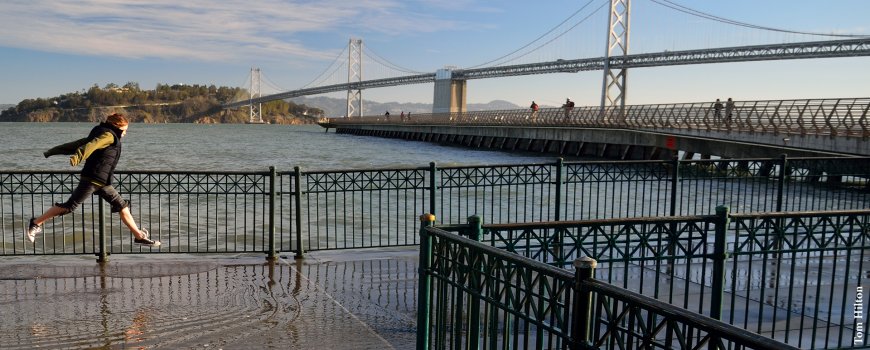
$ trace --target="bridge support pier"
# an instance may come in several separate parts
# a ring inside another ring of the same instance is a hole
[[[466,80],[451,80],[452,72],[451,68],[446,68],[437,70],[434,90],[433,113],[459,113],[466,112]]]

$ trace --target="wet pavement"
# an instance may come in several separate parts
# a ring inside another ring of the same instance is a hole
[[[225,349],[292,348],[319,349],[411,349],[415,345],[417,249],[376,250],[311,253],[306,260],[294,260],[292,254],[269,264],[262,255],[240,256],[113,256],[107,264],[96,264],[91,257],[12,258],[0,264],[0,349],[63,348],[135,349],[154,348]]]
[[[297,261],[288,253],[276,261],[267,263],[262,254],[218,255],[116,255],[106,264],[96,264],[93,256],[5,257],[0,263],[0,349],[65,348],[88,349],[248,349],[271,348],[339,349],[413,349],[416,337],[417,273],[418,250],[414,247],[314,252]],[[848,346],[855,331],[850,318],[838,313],[855,301],[854,287],[845,289],[832,282],[853,280],[865,272],[818,268],[808,263],[792,269],[786,264],[782,271],[799,271],[783,278],[759,273],[760,265],[733,265],[753,282],[744,284],[735,294],[725,293],[724,319],[738,326],[806,348]],[[709,289],[700,287],[708,267],[676,266],[677,277],[664,276],[647,267],[632,265],[614,278],[614,284],[654,296],[657,287],[673,284],[684,286],[670,293],[659,290],[658,299],[683,307],[709,310]],[[824,271],[832,278],[795,280],[796,276],[814,277],[805,271]],[[772,287],[789,280],[797,284],[792,291]],[[793,305],[780,305],[787,292]],[[851,257],[857,267],[864,256]],[[837,320],[823,323],[815,318]]]

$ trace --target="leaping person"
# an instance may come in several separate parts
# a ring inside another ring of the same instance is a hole
[[[147,230],[138,228],[129,210],[129,201],[122,199],[112,185],[113,176],[116,166],[121,155],[121,140],[126,134],[129,124],[122,114],[114,113],[107,117],[106,121],[93,128],[88,137],[54,147],[43,153],[46,158],[55,155],[72,155],[69,161],[71,166],[75,166],[85,161],[84,167],[81,173],[80,182],[67,202],[63,203],[57,203],[40,216],[35,218],[31,218],[26,232],[28,241],[35,242],[36,234],[42,231],[42,223],[56,216],[68,214],[72,212],[92,194],[95,193],[111,204],[111,212],[119,213],[121,220],[130,230],[134,236],[133,244],[138,246],[155,247],[160,246],[160,242],[151,240]]]

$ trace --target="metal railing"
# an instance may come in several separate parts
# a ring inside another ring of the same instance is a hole
[[[315,250],[418,245],[416,212],[428,211],[438,214],[444,224],[463,224],[469,215],[481,214],[491,223],[505,223],[711,214],[716,203],[730,206],[734,212],[755,212],[870,209],[870,158],[784,158],[754,159],[599,162],[563,162],[481,166],[429,167],[304,172],[298,168],[293,171],[227,172],[116,172],[115,186],[124,198],[131,200],[131,212],[141,227],[149,229],[153,237],[164,244],[159,248],[132,247],[132,236],[116,216],[99,210],[103,206],[96,195],[74,213],[47,221],[36,245],[26,242],[23,230],[30,217],[36,217],[54,203],[66,201],[79,179],[74,172],[0,171],[0,255],[53,254],[90,254],[208,252],[296,252]]]
[[[480,349],[598,349],[609,348],[632,349],[798,349],[775,340],[764,338],[744,329],[659,301],[654,298],[618,287],[594,278],[595,260],[590,258],[574,260],[574,273],[545,264],[539,261],[480,243],[483,231],[479,221],[468,223],[469,238],[461,237],[434,226],[434,215],[421,215],[420,271],[418,293],[417,349]]]
[[[688,129],[732,131],[794,135],[820,135],[870,138],[870,121],[867,116],[870,109],[870,98],[849,98],[845,99],[817,99],[746,101],[734,102],[732,107],[728,107],[726,100],[718,111],[713,102],[640,105],[601,108],[597,106],[576,107],[570,110],[562,108],[544,108],[534,112],[529,109],[442,113],[427,113],[404,117],[398,116],[369,116],[346,118],[323,118],[319,123],[335,125],[346,124],[452,125],[465,126],[552,126],[607,127],[650,129]]]
[[[758,334],[802,348],[823,349],[863,348],[864,343],[853,341],[863,332],[861,322],[853,313],[861,286],[866,285],[870,270],[870,210],[781,213],[758,213],[730,214],[727,207],[718,207],[716,215],[484,225],[478,216],[469,217],[468,224],[435,226],[442,232],[452,231],[497,250],[501,256],[519,255],[539,263],[555,267],[570,267],[580,257],[587,256],[596,260],[599,266],[593,277],[602,282],[710,317]],[[450,246],[432,253],[435,259],[449,260],[458,266],[450,268],[449,284],[469,283],[469,277],[460,273],[469,269],[459,264],[487,261],[462,250],[471,248],[452,248],[455,242],[451,241]],[[521,283],[546,283],[535,276],[513,276],[506,281],[500,276],[489,276],[519,291],[527,287]],[[552,282],[529,293],[547,293],[552,297],[567,294]],[[485,266],[482,270],[492,273],[507,266]],[[620,311],[635,318],[637,310],[628,308]],[[541,314],[524,314],[529,319],[544,320]],[[550,306],[557,302],[540,296]],[[492,284],[479,283],[480,287],[494,288]],[[487,294],[490,299],[504,297]],[[537,269],[535,273],[550,271]]]

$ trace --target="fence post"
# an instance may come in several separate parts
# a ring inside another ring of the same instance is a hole
[[[467,339],[468,339],[468,349],[479,349],[480,337],[480,297],[476,295],[472,294],[469,301],[469,319]],[[482,217],[476,215],[468,217],[467,222],[469,226],[469,238],[474,241],[481,242],[483,237],[482,226]],[[480,280],[478,272],[482,273],[482,270],[474,271],[475,266],[471,265],[470,269],[475,272],[468,271],[471,273],[470,281],[474,288],[475,292],[481,292]]]
[[[301,189],[301,167],[297,166],[294,169],[295,173],[294,177],[295,203],[296,231],[296,253],[294,258],[299,259],[303,259],[305,258],[303,246],[301,201],[302,192]]]
[[[269,171],[269,179],[270,183],[269,188],[269,204],[268,243],[267,260],[272,260],[276,259],[275,238],[275,234],[276,230],[275,226],[276,198],[276,188],[277,172],[275,166],[270,166]]]
[[[676,210],[678,197],[678,186],[680,178],[679,179],[680,160],[678,154],[673,157],[673,168],[671,180],[671,201],[669,211],[669,216],[676,216]]]
[[[436,180],[437,168],[435,162],[430,162],[429,172],[430,174],[429,180],[430,194],[429,206],[430,206],[429,212],[434,215],[436,212],[436,195],[437,191]]]
[[[98,223],[99,225],[98,230],[99,238],[98,247],[99,251],[97,255],[98,259],[96,261],[100,263],[109,261],[106,250],[106,239],[105,234],[106,230],[105,215],[105,200],[100,196],[98,204],[99,206],[98,214],[99,216]]]
[[[778,180],[778,188],[776,208],[776,212],[781,212],[783,203],[784,193],[784,186],[786,178],[787,160],[787,154],[781,154],[781,165],[780,172]]]
[[[482,225],[482,217],[477,215],[473,215],[468,217],[467,221],[469,228],[468,238],[477,242],[481,242],[483,238]]]
[[[680,160],[679,155],[674,155],[672,158],[673,166],[671,180],[671,186],[669,216],[676,216],[676,211],[678,196],[678,189],[680,177],[679,178]],[[669,225],[669,241],[668,256],[674,256],[676,253],[675,247],[677,246],[677,224],[674,222]],[[674,271],[674,259],[670,258],[667,260],[668,266],[668,274],[673,275]]]
[[[592,294],[588,287],[583,284],[584,281],[594,276],[594,270],[597,265],[597,261],[590,257],[587,256],[573,260],[573,265],[575,269],[573,303],[571,310],[571,329],[570,331],[572,344],[571,349],[576,350],[584,349],[588,346],[591,337],[590,332],[592,309]]]
[[[420,234],[419,267],[418,273],[419,277],[418,295],[417,316],[417,333],[416,348],[419,350],[428,349],[429,343],[431,292],[431,278],[429,271],[432,254],[431,239],[425,228],[429,227],[434,225],[435,217],[434,215],[427,213],[420,216]],[[446,307],[442,304],[441,307]]]
[[[722,308],[724,296],[725,268],[725,263],[728,256],[726,253],[727,243],[727,232],[730,219],[729,214],[731,209],[727,206],[718,206],[716,209],[717,218],[715,222],[715,236],[713,254],[712,258],[713,262],[711,304],[710,317],[718,320],[722,320]]]
[[[555,210],[555,216],[554,221],[560,221],[561,217],[561,206],[562,188],[563,176],[562,171],[564,159],[559,157],[556,162],[556,188],[555,199],[556,203]]]

